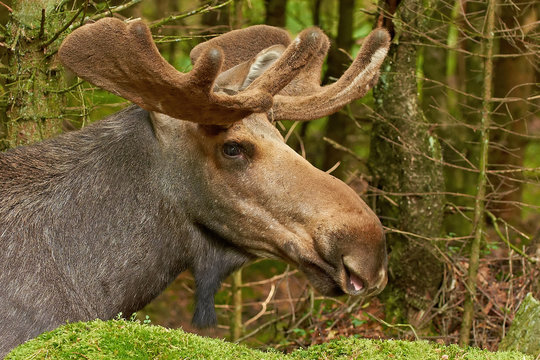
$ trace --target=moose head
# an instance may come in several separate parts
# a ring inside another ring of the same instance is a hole
[[[100,87],[128,99],[150,112],[153,129],[168,163],[167,189],[171,197],[192,222],[201,226],[217,238],[251,256],[283,259],[302,270],[317,290],[326,295],[368,295],[380,291],[386,284],[386,248],[381,224],[373,212],[351,188],[332,176],[315,168],[285,144],[272,122],[283,119],[306,121],[332,114],[351,101],[364,95],[378,79],[378,70],[387,52],[390,38],[384,29],[375,30],[365,41],[356,59],[342,77],[332,85],[320,86],[321,70],[330,42],[318,28],[304,30],[292,43],[284,30],[267,26],[256,26],[227,33],[197,46],[190,52],[194,67],[187,75],[177,71],[159,54],[147,26],[140,20],[128,24],[110,17],[77,30],[64,41],[59,53],[62,62],[79,76]]]

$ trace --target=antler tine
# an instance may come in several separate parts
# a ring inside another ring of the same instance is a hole
[[[246,91],[253,89],[260,89],[273,95],[276,94],[294,79],[300,76],[312,67],[311,64],[314,58],[321,48],[324,48],[328,37],[319,29],[315,27],[301,32],[287,48],[279,59],[272,64],[270,68],[266,71],[251,84],[247,87]]]
[[[329,115],[337,111],[348,103],[363,96],[377,82],[379,69],[387,53],[390,43],[390,37],[387,31],[383,29],[376,29],[366,39],[358,55],[351,66],[337,82],[323,87],[319,87],[320,77],[321,60],[325,56],[327,48],[320,47],[324,54],[319,53],[312,66],[304,68],[301,77],[292,81],[282,92],[274,97],[273,116],[275,120],[284,119],[306,121]]]

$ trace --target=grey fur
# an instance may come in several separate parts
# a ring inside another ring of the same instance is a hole
[[[170,162],[159,147],[148,112],[134,106],[77,132],[69,133],[33,146],[19,148],[0,154],[0,311],[0,358],[4,357],[10,349],[32,337],[70,321],[112,318],[120,312],[128,314],[141,308],[155,297],[182,271],[191,268],[196,277],[198,302],[193,322],[200,326],[209,326],[215,323],[213,296],[223,278],[250,259],[244,252],[220,241],[208,230],[191,222],[188,214],[178,210],[178,197],[168,195],[177,190],[162,178],[171,171]]]

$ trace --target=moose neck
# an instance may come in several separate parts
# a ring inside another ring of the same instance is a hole
[[[163,155],[147,112],[137,107],[131,107],[74,134],[68,134],[23,151],[13,150],[1,162],[25,164],[41,172],[39,183],[35,181],[35,172],[26,180],[33,183],[33,193],[28,194],[27,201],[39,203],[40,211],[36,211],[33,219],[13,219],[26,239],[33,239],[48,255],[55,277],[64,281],[66,304],[80,299],[79,315],[71,314],[71,320],[82,320],[88,318],[111,318],[121,311],[125,314],[139,309],[155,297],[182,271],[190,268],[197,274],[202,274],[216,267],[217,260],[226,259],[219,267],[216,280],[199,276],[197,284],[203,290],[197,294],[201,301],[210,294],[213,312],[213,293],[224,276],[248,259],[222,244],[211,234],[192,223],[175,201],[181,194],[170,197],[166,195],[166,174],[162,169],[167,160]],[[0,177],[9,189],[9,167]],[[44,224],[42,230],[27,225],[33,223]]]

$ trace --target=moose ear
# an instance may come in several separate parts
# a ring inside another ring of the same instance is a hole
[[[242,89],[246,88],[257,78],[263,73],[282,55],[286,48],[282,45],[275,45],[261,51],[255,58],[252,62],[249,68],[249,71],[243,82]]]
[[[247,61],[237,65],[222,73],[217,78],[215,84],[215,90],[218,91],[220,90],[226,92],[238,92],[245,89],[256,79],[262,74],[282,55],[286,48],[282,45],[275,45],[261,51],[251,59]]]

